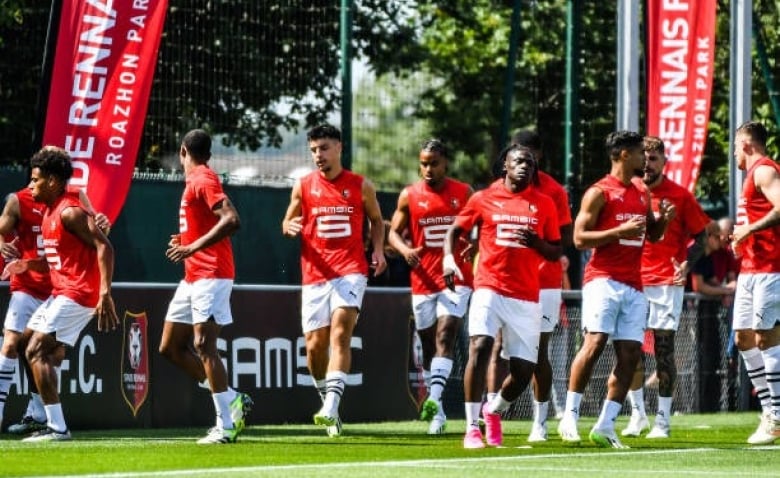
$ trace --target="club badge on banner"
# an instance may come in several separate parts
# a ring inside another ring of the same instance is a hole
[[[138,411],[145,401],[149,392],[149,374],[147,324],[147,317],[145,312],[136,314],[126,311],[123,320],[123,347],[121,364],[121,374],[122,394],[126,402],[132,411],[134,417],[137,416]]]
[[[665,143],[667,162],[665,173],[670,179],[693,192],[697,181],[707,136],[711,99],[714,59],[716,0],[691,0],[684,2],[672,2],[665,0],[649,0],[648,5],[647,55],[648,59],[647,74],[648,79],[647,132],[651,135],[660,137]]]
[[[151,0],[140,2],[111,2],[80,0],[63,0],[42,139],[44,145],[54,145],[68,149],[73,161],[74,174],[70,184],[85,189],[95,209],[106,214],[114,223],[124,203],[131,181],[144,124],[168,0]]]

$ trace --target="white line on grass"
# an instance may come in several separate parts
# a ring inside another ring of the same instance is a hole
[[[417,467],[446,468],[451,466],[455,463],[476,463],[519,462],[551,458],[574,457],[592,457],[603,460],[607,455],[613,457],[623,453],[634,455],[657,455],[719,451],[715,448],[694,448],[677,450],[651,450],[618,452],[608,455],[601,453],[593,453],[547,454],[499,457],[493,456],[485,457],[413,460],[357,462],[339,463],[321,463],[253,466],[223,468],[204,468],[161,471],[135,471],[131,472],[69,475],[57,475],[57,478],[116,478],[192,476],[197,475],[211,475],[285,471],[313,469],[311,470],[333,469],[393,467]],[[713,476],[711,471],[694,472],[685,472],[681,470],[671,470],[667,472],[659,472],[659,474],[671,474],[677,476],[683,474],[690,475],[699,474]],[[566,469],[557,467],[549,471],[567,471]],[[574,468],[568,471],[588,471],[581,468]],[[47,475],[32,478],[50,478],[55,475]],[[730,472],[728,476],[741,476],[740,474]],[[540,470],[539,466],[534,466],[533,470]],[[593,470],[594,473],[607,470]]]

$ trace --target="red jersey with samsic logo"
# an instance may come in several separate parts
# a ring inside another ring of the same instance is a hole
[[[182,245],[187,245],[192,243],[212,229],[219,219],[213,212],[214,206],[227,198],[217,175],[206,165],[198,165],[186,177],[184,190],[179,211],[180,231],[180,240]],[[189,257],[185,259],[185,281],[191,283],[200,279],[234,279],[235,273],[233,254],[230,237],[224,237],[218,242],[198,251]]]
[[[365,214],[362,195],[364,177],[344,169],[334,180],[327,180],[318,170],[300,178],[302,219],[301,248],[302,283],[306,285],[319,283],[354,273],[368,275],[368,266],[363,239],[363,225]]]
[[[673,258],[680,264],[687,259],[687,250],[691,236],[696,236],[704,230],[710,220],[693,195],[685,188],[663,176],[662,181],[654,188],[650,190],[652,209],[656,218],[660,217],[659,208],[660,201],[665,199],[675,206],[676,215],[668,225],[663,237],[655,243],[649,242],[645,244],[642,257],[642,281],[644,286],[651,285],[669,285],[673,284],[674,271]],[[635,178],[634,181],[644,184],[640,178]]]
[[[20,251],[22,259],[37,259],[44,256],[43,241],[41,226],[46,207],[45,204],[35,202],[29,189],[25,188],[15,192],[19,206],[19,218],[15,228],[16,235],[18,239],[17,247]],[[50,276],[48,272],[43,273],[30,270],[23,273],[12,275],[10,279],[10,292],[20,291],[42,300],[47,298],[51,295],[52,287]]]
[[[447,231],[468,200],[471,187],[465,183],[445,177],[442,189],[437,192],[422,180],[406,188],[409,210],[409,228],[413,248],[424,246],[419,253],[420,262],[418,266],[411,269],[410,278],[412,294],[429,294],[442,291],[446,286],[442,273],[443,247]],[[473,287],[472,265],[461,258],[461,253],[468,243],[460,242],[453,256],[464,276],[464,280],[455,279],[457,284]]]
[[[475,289],[487,288],[503,296],[534,302],[539,302],[539,267],[544,258],[535,250],[519,244],[512,236],[517,230],[532,228],[541,239],[548,241],[560,241],[560,234],[555,207],[552,199],[530,186],[521,192],[513,193],[506,189],[503,178],[494,182],[487,189],[474,193],[454,222],[466,231],[470,230],[476,225],[480,225],[479,250],[479,260],[474,281]]]
[[[82,208],[79,198],[71,194],[63,194],[51,208],[47,209],[42,220],[43,245],[53,288],[52,295],[56,297],[62,295],[71,299],[82,306],[92,308],[96,307],[99,298],[100,278],[96,248],[86,244],[76,235],[68,231],[62,223],[61,216],[64,210],[71,207]]]
[[[740,273],[780,273],[780,224],[750,234],[745,241],[737,246],[737,252],[742,254]],[[760,166],[768,166],[773,168],[780,174],[780,165],[767,157],[762,157],[753,164],[746,174],[738,207],[736,222],[737,226],[752,224],[762,218],[772,210],[773,206],[763,193],[756,189],[754,178],[756,168]]]
[[[551,176],[539,170],[539,185],[535,187],[539,190],[538,191],[550,197],[555,205],[559,227],[563,227],[572,223],[568,194],[564,188]],[[540,289],[560,289],[562,286],[563,272],[560,260],[552,261],[543,260],[539,271]]]
[[[645,234],[638,237],[620,239],[595,248],[592,255],[585,268],[583,280],[584,284],[594,279],[606,277],[642,291],[641,262],[642,250],[645,239]],[[599,215],[594,230],[606,230],[614,228],[634,217],[646,218],[648,211],[648,196],[647,189],[641,184],[630,183],[626,185],[612,175],[607,175],[592,186],[600,190],[605,199],[605,204]]]

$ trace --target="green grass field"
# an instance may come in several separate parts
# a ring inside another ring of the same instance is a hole
[[[47,444],[25,444],[12,435],[0,434],[0,476],[100,476],[123,477],[150,476],[244,476],[249,477],[282,476],[286,478],[318,476],[359,477],[381,477],[482,476],[491,478],[527,476],[600,477],[760,477],[780,476],[780,444],[753,448],[744,442],[759,422],[756,412],[674,416],[672,438],[667,440],[625,439],[628,450],[599,449],[586,441],[579,447],[564,446],[554,432],[558,421],[550,420],[550,441],[530,447],[524,442],[530,427],[530,421],[505,421],[505,447],[466,451],[462,447],[463,420],[448,422],[449,433],[441,436],[426,436],[427,424],[420,422],[346,424],[343,437],[331,439],[326,437],[323,429],[313,425],[249,426],[237,443],[230,445],[197,445],[194,441],[206,432],[202,429],[149,429],[74,431],[73,441]],[[580,433],[585,437],[594,420],[584,417],[580,422]],[[620,417],[618,431],[625,426],[628,418]]]

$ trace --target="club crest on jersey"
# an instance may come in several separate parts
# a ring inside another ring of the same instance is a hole
[[[536,205],[534,204],[529,204],[529,209],[531,213],[537,213],[538,209]]]
[[[349,198],[350,196],[350,191],[348,189],[344,189],[342,192],[342,196],[345,198]]]
[[[460,203],[458,199],[457,198],[453,198],[450,200],[450,204],[453,209],[457,209],[460,207]]]
[[[146,399],[149,391],[148,344],[147,335],[147,317],[145,311],[137,314],[126,311],[123,320],[123,342],[121,376],[122,394],[125,401],[135,417]]]

